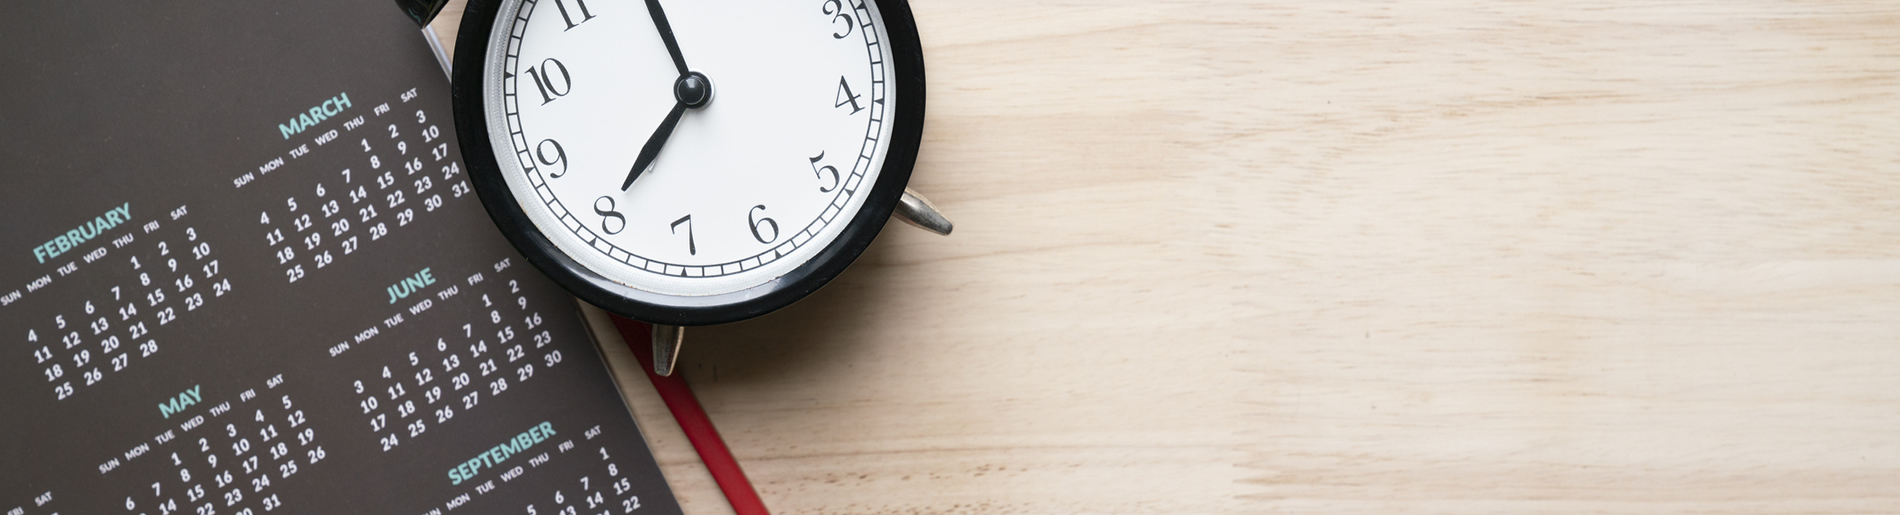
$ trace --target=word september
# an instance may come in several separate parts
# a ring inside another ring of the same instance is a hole
[[[482,468],[493,468],[497,464],[506,460],[515,454],[521,453],[530,447],[545,440],[555,434],[550,422],[543,422],[509,440],[486,451],[448,471],[452,485],[458,485],[465,480],[472,479]]]

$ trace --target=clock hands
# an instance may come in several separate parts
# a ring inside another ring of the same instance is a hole
[[[658,0],[645,0],[646,5],[658,31],[679,73],[683,77],[689,74],[689,69],[685,63],[682,53],[674,36],[669,23]]]
[[[674,89],[677,102],[653,134],[642,148],[622,186],[622,190],[626,191],[637,178],[650,167],[687,108],[696,109],[705,106],[711,98],[711,83],[703,74],[691,71],[677,80]]]
[[[682,116],[685,110],[703,108],[712,98],[712,88],[710,80],[702,73],[689,71],[677,42],[658,0],[645,0],[659,34],[680,74],[673,88],[676,104],[642,148],[622,186],[622,191],[626,191],[637,178],[650,167]]]

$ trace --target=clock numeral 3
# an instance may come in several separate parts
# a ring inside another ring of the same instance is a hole
[[[574,0],[578,7],[579,12],[583,16],[580,22],[575,22],[571,16],[563,0],[555,0],[555,4],[567,25],[567,29],[563,30],[570,30],[585,22],[594,18],[588,10],[583,0]]]
[[[543,105],[552,102],[555,98],[564,96],[570,92],[572,86],[571,77],[563,64],[556,59],[548,58],[541,63],[538,72],[536,68],[530,67],[527,71],[544,100]],[[555,86],[554,74],[548,70],[551,63],[554,67],[554,71],[558,71],[560,80],[559,86]]]
[[[844,77],[840,76],[839,85],[834,107],[841,107],[849,104],[853,109],[850,114],[855,114],[863,110],[858,101],[862,95],[853,93]]]
[[[779,233],[779,228],[775,221],[768,217],[763,217],[753,218],[758,214],[767,208],[763,205],[755,205],[748,213],[748,218],[752,234],[759,243],[769,244],[776,240]],[[762,226],[769,226],[770,230],[770,237],[762,235],[760,230]]]
[[[842,39],[846,37],[851,33],[852,29],[855,24],[851,16],[845,12],[844,6],[840,0],[826,0],[822,7],[823,14],[832,15],[834,23],[840,20],[844,22],[843,32],[838,32],[833,34],[834,39]]]
[[[691,219],[691,215],[687,215],[675,221],[670,225],[674,234],[678,234],[678,227],[683,224],[686,224],[689,244],[689,255],[696,255],[696,245],[693,237]]]
[[[554,140],[550,139],[545,139],[536,145],[536,157],[539,162],[544,165],[549,166],[560,164],[562,169],[560,173],[549,174],[549,178],[560,178],[566,173],[567,169],[564,150],[560,144]],[[550,159],[546,151],[550,144],[555,151],[555,157]]]
[[[594,211],[603,217],[601,221],[601,230],[609,235],[621,233],[625,228],[626,224],[626,219],[624,215],[615,210],[615,202],[611,197],[603,196],[596,199],[594,206]],[[618,228],[610,228],[609,221],[612,220],[617,221]],[[601,207],[604,201],[606,207]]]
[[[820,191],[824,193],[828,193],[834,190],[839,186],[841,178],[838,171],[835,167],[828,165],[820,167],[817,163],[824,158],[824,152],[822,150],[820,154],[814,157],[808,158],[816,176],[821,179],[825,177],[825,172],[829,172],[831,176],[831,186],[827,187],[820,186]]]

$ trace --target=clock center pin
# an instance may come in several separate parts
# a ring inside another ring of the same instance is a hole
[[[687,107],[694,109],[704,108],[710,101],[713,94],[711,81],[702,73],[694,71],[686,74],[677,79],[673,89],[676,99]]]

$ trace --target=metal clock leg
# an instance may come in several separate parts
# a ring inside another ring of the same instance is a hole
[[[953,226],[952,222],[939,211],[927,199],[910,188],[906,188],[894,213],[895,217],[904,222],[940,235],[948,235],[952,232]]]
[[[683,339],[684,327],[658,324],[652,324],[652,336],[655,373],[661,376],[671,376]]]

